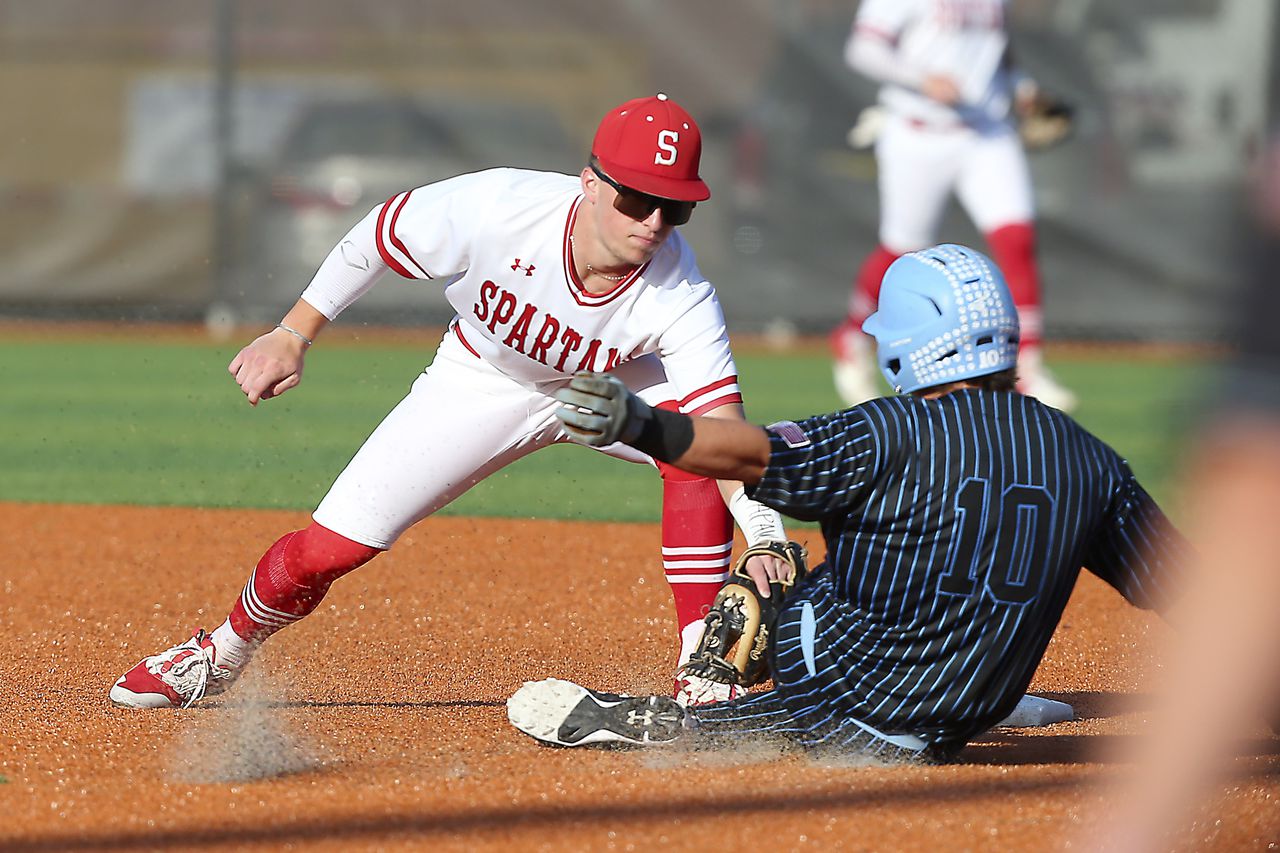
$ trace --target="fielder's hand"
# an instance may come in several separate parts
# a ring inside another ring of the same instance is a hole
[[[300,383],[306,346],[299,339],[278,329],[259,337],[242,349],[229,364],[228,370],[252,405],[256,406],[259,401],[280,395]]]
[[[728,579],[719,591],[705,619],[705,626],[700,642],[680,672],[722,683],[750,686],[769,678],[768,653],[778,615],[790,590],[807,575],[807,555],[803,547],[793,542],[768,541],[747,548],[739,558]],[[774,557],[788,564],[788,579],[775,582],[769,596],[764,599],[755,593],[758,579],[748,579],[747,564],[761,555]]]
[[[762,598],[769,599],[772,595],[771,588],[776,584],[791,586],[796,579],[794,565],[777,556],[760,554],[750,557],[744,564],[739,573],[745,575],[754,582],[757,591]]]
[[[638,437],[646,424],[652,417],[652,409],[635,395],[617,378],[608,374],[581,372],[574,376],[568,385],[557,392],[555,396],[564,405],[555,412],[572,439],[580,443],[596,447],[602,447],[617,442],[629,443]]]

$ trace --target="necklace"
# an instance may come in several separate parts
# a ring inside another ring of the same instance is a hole
[[[628,277],[631,273],[630,271],[620,274],[614,275],[606,274],[594,269],[590,263],[587,263],[585,267],[588,273],[610,281],[619,282]]]
[[[625,279],[634,272],[634,268],[624,273],[613,275],[607,274],[595,269],[589,262],[585,264],[585,268],[588,274],[592,274],[608,281],[619,282]],[[569,237],[572,248],[576,250],[576,243],[573,235],[571,233]]]

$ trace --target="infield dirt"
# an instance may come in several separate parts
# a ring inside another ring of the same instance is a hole
[[[0,804],[0,849],[7,851],[116,850],[735,850],[1059,850],[1099,813],[1105,798],[1095,784],[1117,770],[1099,761],[1099,749],[1139,732],[1152,700],[1142,692],[1151,641],[1166,628],[1087,575],[1080,584],[1031,689],[1075,705],[1078,720],[1041,729],[996,730],[964,751],[958,765],[935,768],[836,766],[767,750],[725,753],[564,750],[542,747],[507,725],[504,700],[525,680],[556,676],[611,690],[644,692],[668,690],[675,649],[672,607],[658,560],[657,526],[439,517],[412,529],[394,550],[336,584],[315,615],[273,638],[234,692],[186,711],[137,711],[111,707],[105,692],[136,661],[223,619],[260,553],[280,534],[307,523],[303,513],[0,503]],[[1280,743],[1261,734],[1241,744],[1240,779],[1213,819],[1201,822],[1197,850],[1257,850],[1280,843]],[[822,552],[818,533],[800,531],[815,559]]]

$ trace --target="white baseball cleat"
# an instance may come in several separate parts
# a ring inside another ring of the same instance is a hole
[[[1012,713],[1003,720],[996,724],[996,727],[1036,727],[1074,720],[1074,710],[1070,704],[1027,694],[1022,697]]]
[[[674,699],[662,696],[629,696],[593,691],[572,682],[552,678],[541,681],[526,683],[507,700],[508,720],[519,730],[542,742],[560,746],[578,746],[614,743],[640,745],[668,743],[685,733],[685,711]]]
[[[192,638],[165,651],[145,658],[118,679],[109,692],[110,701],[119,706],[135,708],[185,708],[205,697],[222,692],[236,680],[241,672],[215,664],[216,652],[209,636],[202,630],[197,630]]]
[[[673,697],[680,706],[687,708],[728,701],[738,698],[746,693],[741,686],[714,681],[700,676],[682,673],[675,677]]]

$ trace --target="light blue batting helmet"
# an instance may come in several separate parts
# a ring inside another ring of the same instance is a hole
[[[899,393],[909,393],[920,389],[1006,370],[1016,365],[1019,336],[1018,317],[1006,282],[995,264],[980,252],[956,244],[943,244],[899,257],[888,269],[882,281],[878,310],[863,323],[862,330],[876,339],[878,364],[890,385]]]

